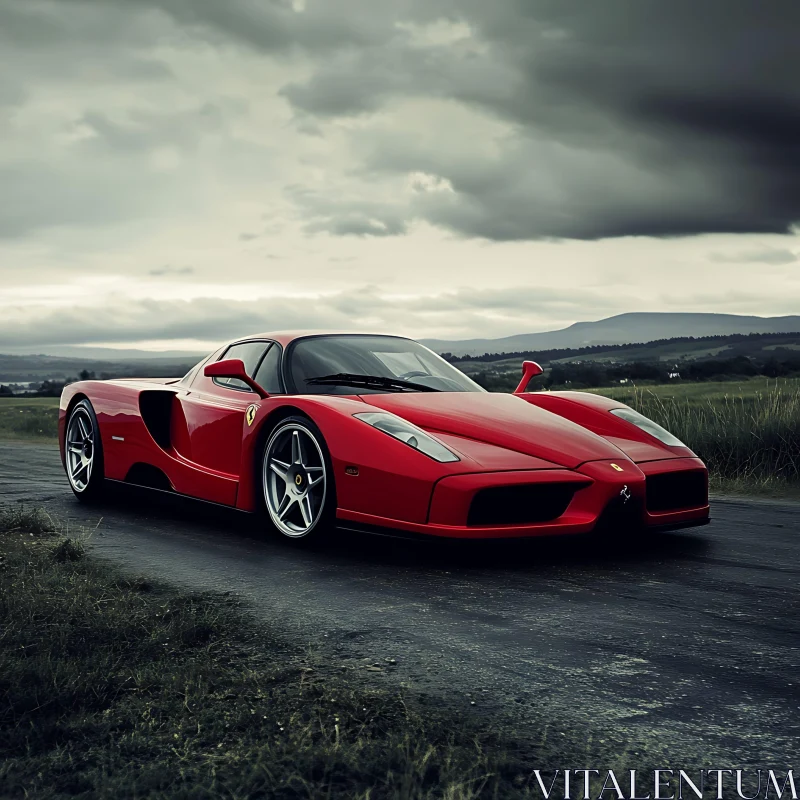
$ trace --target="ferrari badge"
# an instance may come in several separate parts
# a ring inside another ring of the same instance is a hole
[[[257,404],[251,404],[246,411],[246,419],[248,426],[252,425],[255,419],[258,408]]]

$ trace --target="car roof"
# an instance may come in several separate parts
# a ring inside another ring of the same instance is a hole
[[[302,338],[318,336],[344,335],[363,336],[386,336],[394,338],[409,339],[409,337],[388,333],[382,333],[366,331],[328,330],[309,330],[278,331],[259,333],[241,337],[227,343],[225,347],[242,342],[263,339],[273,340],[285,347],[293,341]]]

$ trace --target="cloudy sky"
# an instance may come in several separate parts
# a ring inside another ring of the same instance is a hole
[[[793,0],[670,0],[224,0],[0,0],[0,350],[82,343],[193,349],[253,331],[300,327],[386,330],[420,337],[463,338],[546,330],[627,311],[706,311],[774,315],[800,312],[800,4]]]

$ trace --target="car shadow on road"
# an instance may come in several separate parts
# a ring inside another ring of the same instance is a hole
[[[703,531],[616,533],[540,537],[491,541],[446,540],[421,538],[413,539],[338,529],[316,541],[290,540],[268,529],[268,523],[261,517],[175,495],[120,485],[103,507],[111,514],[121,512],[132,514],[132,521],[146,513],[148,522],[163,520],[165,527],[184,528],[189,523],[194,534],[216,538],[222,536],[266,551],[299,552],[305,559],[402,567],[492,569],[535,572],[561,565],[593,567],[662,565],[666,562],[696,561],[709,553],[711,541]]]
[[[405,566],[421,565],[444,568],[457,566],[476,570],[485,569],[534,572],[562,565],[596,567],[601,566],[645,564],[649,562],[656,564],[688,558],[694,561],[708,552],[709,542],[700,535],[683,533],[640,533],[636,535],[572,535],[489,541],[411,541],[346,532],[337,543],[317,545],[316,549],[323,551],[333,550],[355,561],[388,562]]]

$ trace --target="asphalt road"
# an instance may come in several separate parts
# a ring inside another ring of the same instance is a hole
[[[259,617],[278,622],[328,664],[350,667],[367,681],[412,686],[468,713],[488,713],[531,739],[559,736],[584,741],[587,762],[601,752],[617,755],[617,767],[633,766],[639,752],[657,753],[672,768],[795,767],[800,746],[800,503],[720,499],[712,504],[713,524],[691,531],[652,535],[634,545],[601,545],[588,538],[497,545],[431,544],[343,534],[326,544],[305,549],[262,533],[250,516],[140,492],[126,493],[100,508],[85,509],[73,499],[54,447],[0,442],[0,503],[21,501],[46,507],[76,528],[97,528],[91,539],[94,552],[141,573],[198,589],[232,591],[242,597]],[[375,662],[387,665],[380,673],[359,668]]]

